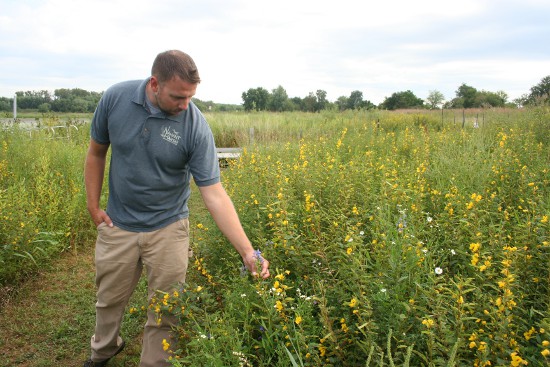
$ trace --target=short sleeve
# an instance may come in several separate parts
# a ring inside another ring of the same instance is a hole
[[[91,138],[95,141],[100,144],[110,144],[108,122],[108,113],[109,109],[107,105],[108,94],[104,94],[100,100],[98,105],[94,113],[91,125]]]

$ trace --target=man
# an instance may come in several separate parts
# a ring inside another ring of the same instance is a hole
[[[191,100],[195,94],[200,78],[194,62],[189,55],[177,50],[159,53],[153,64],[151,76],[147,80],[122,82],[109,88],[100,100],[92,121],[91,138],[85,166],[85,180],[88,210],[98,230],[95,255],[97,295],[95,332],[91,339],[91,357],[83,366],[105,366],[110,358],[119,353],[125,346],[119,334],[123,312],[145,266],[147,272],[149,300],[158,289],[169,293],[184,282],[188,263],[189,229],[187,202],[190,194],[189,180],[192,176],[208,209],[219,228],[243,258],[244,263],[254,276],[269,277],[269,262],[256,254],[242,227],[231,200],[221,184],[219,168],[213,136],[203,116]],[[140,367],[153,367],[166,366],[169,355],[163,349],[162,340],[172,341],[170,333],[174,320],[164,317],[159,325],[153,313],[149,313],[144,332]],[[106,211],[101,209],[100,200],[108,147],[112,149],[109,176],[109,196]],[[261,264],[261,269],[256,268],[257,263]]]

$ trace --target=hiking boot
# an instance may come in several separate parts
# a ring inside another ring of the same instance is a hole
[[[101,361],[98,361],[94,362],[93,360],[89,359],[84,363],[83,367],[102,367],[106,366],[109,360],[113,357],[120,353],[124,348],[125,347],[125,343],[123,340],[117,351],[111,357]]]

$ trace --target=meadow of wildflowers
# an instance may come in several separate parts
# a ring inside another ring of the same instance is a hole
[[[163,346],[173,352],[173,365],[252,366],[546,366],[549,360],[550,320],[549,262],[550,166],[550,116],[548,111],[532,111],[512,116],[496,115],[477,127],[442,121],[439,115],[398,114],[311,115],[318,123],[310,130],[302,115],[281,115],[273,119],[296,118],[293,138],[246,146],[242,158],[223,171],[223,181],[254,244],[272,262],[274,277],[264,281],[242,276],[236,255],[206,216],[195,218],[193,245],[195,257],[187,287],[176,294],[162,294],[149,306],[159,314],[174,313],[180,317],[179,343]]]
[[[218,146],[243,146],[243,156],[223,169],[223,181],[256,248],[271,261],[273,277],[266,280],[253,279],[242,269],[237,255],[197,203],[191,211],[193,257],[185,288],[171,294],[158,294],[150,305],[132,306],[129,313],[142,314],[147,307],[161,318],[169,314],[178,316],[177,342],[163,341],[163,348],[171,351],[173,366],[547,366],[550,360],[550,112],[544,108],[525,111],[489,111],[472,113],[464,125],[461,112],[428,113],[350,112],[263,114],[216,114],[208,115]],[[0,285],[11,284],[66,251],[94,240],[94,232],[86,211],[82,175],[88,132],[85,127],[66,140],[16,130],[0,131]]]
[[[0,130],[0,287],[10,287],[48,264],[62,252],[73,248],[90,234],[89,220],[85,214],[85,198],[82,175],[86,145],[89,136],[87,128],[75,129],[71,136],[63,136],[59,132],[54,139],[50,130],[38,130],[31,132],[27,129],[16,127]]]

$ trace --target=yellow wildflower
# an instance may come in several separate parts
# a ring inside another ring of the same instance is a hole
[[[527,361],[522,358],[515,352],[514,352],[510,354],[511,358],[511,363],[510,365],[514,367],[517,367],[521,365],[527,365],[528,363]]]
[[[349,329],[347,325],[345,324],[347,323],[342,323],[341,326],[341,330],[346,333],[350,330]]]
[[[483,351],[486,350],[487,344],[486,342],[480,342],[480,344],[478,348],[479,351]]]
[[[524,336],[526,340],[529,340],[532,336],[533,333],[536,333],[536,331],[533,326],[529,331],[525,332],[524,331]]]
[[[162,340],[163,350],[166,351],[169,349],[170,345],[167,341],[168,340],[164,339]]]
[[[479,243],[471,243],[469,247],[472,252],[476,252],[480,250],[481,244]]]
[[[427,318],[422,321],[422,324],[426,326],[428,329],[433,327],[435,323],[433,319]]]

